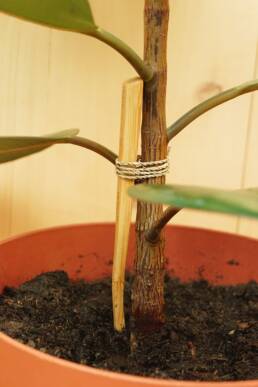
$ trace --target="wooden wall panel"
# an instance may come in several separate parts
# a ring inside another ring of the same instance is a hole
[[[1,58],[0,62],[1,74],[1,89],[0,135],[31,134],[43,133],[47,120],[47,88],[48,66],[48,52],[49,30],[19,21],[2,15],[0,21],[0,27],[2,32],[0,46]],[[0,208],[1,214],[0,231],[3,236],[12,234],[19,230],[23,230],[35,226],[33,220],[38,214],[35,210],[30,217],[31,206],[37,206],[37,198],[41,194],[35,190],[36,195],[30,195],[32,187],[37,187],[40,175],[37,165],[37,157],[33,160],[25,159],[18,163],[11,163],[0,167]]]
[[[168,102],[168,121],[172,120],[203,100],[219,92],[245,81],[253,78],[253,70],[257,37],[258,1],[190,0],[175,2],[170,35],[170,56],[169,60],[170,66]],[[217,108],[207,113],[198,119],[176,137],[171,150],[172,164],[170,180],[177,183],[205,185],[215,187],[236,188],[240,187],[244,157],[246,136],[251,97],[247,95]],[[200,213],[193,211],[184,211],[178,214],[175,222],[231,231],[236,231],[237,221],[235,217]]]
[[[245,159],[242,177],[242,188],[254,187],[258,187],[258,92],[252,94],[252,96],[250,109],[249,114],[249,119],[247,131],[246,142],[246,150]],[[258,236],[258,223],[256,220],[244,219],[239,219],[238,224],[238,229],[237,229],[240,234],[246,235],[257,238]],[[258,39],[257,41],[256,59],[254,69],[254,78],[258,78]]]
[[[121,88],[122,82],[135,74],[126,61],[108,47],[91,38],[41,27],[0,15],[0,67],[1,73],[0,102],[0,134],[41,134],[73,127],[81,128],[81,135],[102,142],[114,150],[118,148]],[[209,96],[253,77],[257,36],[258,0],[171,0],[171,21],[169,35],[167,120],[169,124],[186,110]],[[27,159],[1,166],[0,171],[0,238],[25,231],[59,224],[114,220],[115,210],[116,177],[112,166],[94,154],[65,145],[60,145]],[[171,171],[168,181],[172,182],[236,188],[241,185],[244,163],[247,158],[246,141],[251,105],[251,96],[245,96],[209,113],[195,122],[173,141],[171,152]],[[116,34],[141,53],[143,44],[142,29],[143,0],[91,0],[97,23]],[[185,211],[178,215],[176,222],[233,231],[237,229],[236,218]],[[250,154],[248,163],[253,165],[255,157]],[[253,132],[258,130],[254,122]]]

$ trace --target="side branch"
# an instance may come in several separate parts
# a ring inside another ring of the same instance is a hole
[[[172,139],[179,133],[188,125],[201,115],[213,108],[217,106],[235,98],[244,94],[258,90],[258,79],[248,82],[247,82],[218,94],[199,104],[190,110],[181,117],[167,129],[168,141]]]
[[[162,230],[166,225],[181,209],[176,208],[172,207],[168,207],[163,213],[160,219],[158,219],[150,229],[146,232],[145,237],[147,241],[153,244],[157,243],[160,238],[160,233],[161,235]]]

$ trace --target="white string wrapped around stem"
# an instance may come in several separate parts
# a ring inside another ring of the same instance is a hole
[[[144,162],[140,160],[133,162],[127,162],[121,161],[117,159],[116,162],[116,172],[118,176],[126,179],[135,180],[141,180],[156,177],[163,176],[169,172],[169,162],[167,157],[166,159],[155,161],[150,161]]]

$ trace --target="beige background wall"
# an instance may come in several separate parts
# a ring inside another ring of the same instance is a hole
[[[120,113],[121,83],[135,74],[128,64],[108,47],[92,39],[74,34],[50,30],[1,15],[0,20],[1,39],[0,44],[0,135],[37,135],[68,128],[79,127],[82,135],[100,142],[117,151]],[[171,20],[169,34],[167,120],[169,124],[187,109],[216,93],[242,82],[258,77],[258,0],[173,0],[171,4]],[[116,180],[113,167],[103,159],[89,152],[66,145],[60,145],[31,158],[0,166],[0,238],[33,229],[68,223],[109,221],[114,219]],[[176,138],[172,145],[170,182],[207,185],[216,187],[235,188],[258,184],[258,93],[242,97],[208,113],[190,126]],[[142,49],[142,22],[143,0],[90,0],[97,23],[122,38],[141,53]],[[258,236],[258,223],[214,214],[201,214],[191,211],[182,211],[175,222],[244,233],[254,236]]]

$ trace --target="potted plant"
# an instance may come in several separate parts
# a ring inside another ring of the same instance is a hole
[[[130,222],[131,202],[126,192],[138,199],[135,239],[131,237],[129,244],[128,268],[134,267],[134,277],[132,287],[132,323],[130,327],[130,350],[135,359],[140,348],[153,340],[163,330],[165,319],[165,298],[164,294],[165,258],[169,255],[166,271],[185,281],[198,278],[206,271],[203,277],[214,283],[231,285],[258,279],[258,269],[255,260],[258,249],[258,243],[247,238],[194,229],[169,227],[164,231],[165,224],[183,208],[192,208],[258,218],[258,198],[256,189],[232,191],[218,190],[200,187],[165,186],[165,177],[168,167],[168,143],[192,121],[210,109],[238,96],[258,89],[258,81],[254,80],[221,93],[193,108],[167,129],[165,117],[166,75],[166,44],[169,15],[169,0],[145,0],[144,60],[140,58],[134,51],[118,38],[96,26],[88,0],[46,0],[39,2],[32,0],[0,0],[0,11],[34,22],[56,28],[89,35],[107,44],[121,54],[135,69],[140,78],[126,83],[123,96],[121,133],[119,157],[104,146],[79,136],[77,129],[68,130],[42,137],[1,137],[0,142],[0,162],[5,163],[43,150],[55,144],[68,143],[89,149],[99,154],[115,165],[119,180],[116,232],[112,290],[113,296],[114,328],[120,333],[125,327],[123,302],[125,266]],[[109,225],[88,225],[59,228],[35,233],[3,242],[0,248],[0,289],[20,284],[43,272],[65,269],[71,278],[99,279],[111,273],[110,257],[113,253],[114,226]],[[100,386],[139,385],[174,386],[193,385],[192,382],[141,378],[116,374],[66,362],[27,347],[1,334],[0,339],[1,372],[0,381],[9,387],[18,386],[80,386],[95,384]],[[137,159],[137,136],[141,113],[141,160]],[[196,349],[190,338],[187,343],[192,363],[196,357]],[[238,329],[243,331],[251,326],[249,322],[237,321]],[[13,291],[8,288],[3,303],[12,303],[8,297]],[[239,382],[247,386],[258,386],[258,381]],[[136,248],[134,264],[132,250],[135,242]],[[229,329],[229,337],[235,334],[235,329]],[[162,204],[173,206],[163,211]],[[14,362],[19,377],[13,371]],[[124,334],[115,332],[116,338]],[[197,379],[202,379],[199,369]],[[182,372],[179,379],[185,379]],[[209,386],[209,381],[202,384]]]

